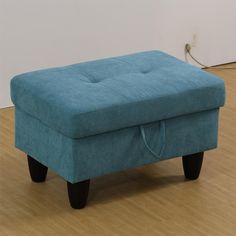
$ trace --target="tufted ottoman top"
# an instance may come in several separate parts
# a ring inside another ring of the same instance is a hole
[[[12,100],[16,107],[39,120],[44,124],[58,131],[71,138],[79,138],[119,129],[129,127],[196,112],[217,108],[223,105],[225,99],[224,82],[216,77],[164,53],[159,51],[148,51],[124,56],[88,62],[62,67],[43,70],[22,74],[14,77],[11,82],[11,92]]]

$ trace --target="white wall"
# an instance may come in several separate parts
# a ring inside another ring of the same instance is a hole
[[[191,42],[194,34],[197,35],[196,46],[193,50],[193,54],[201,61],[207,65],[216,65],[236,61],[236,0],[157,0],[158,9],[157,18],[156,33],[158,37],[158,45],[163,50],[167,51],[184,60],[183,53],[183,47],[186,41]]]
[[[196,56],[206,64],[211,65],[236,61],[236,49],[235,45],[236,39],[236,0],[230,0],[219,1],[213,0],[96,0],[0,0],[0,107],[11,105],[9,93],[9,81],[13,75],[31,70],[74,63],[87,60],[124,54],[151,49],[162,49],[184,60],[183,48],[186,41],[191,41],[193,34],[197,34],[197,44],[193,51]]]

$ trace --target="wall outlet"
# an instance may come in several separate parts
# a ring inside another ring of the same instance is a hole
[[[197,45],[197,34],[195,34],[197,33],[193,34],[191,42],[185,44],[185,53],[188,52],[190,52],[192,48],[196,47]]]
[[[191,40],[191,45],[192,47],[196,47],[197,45],[197,34],[193,34],[192,41]]]
[[[191,45],[187,43],[185,45],[185,52],[190,52],[191,48]]]

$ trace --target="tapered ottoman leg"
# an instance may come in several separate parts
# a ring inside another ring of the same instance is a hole
[[[28,161],[28,165],[31,178],[33,182],[44,182],[46,178],[48,169],[47,167],[40,163],[36,160],[31,157],[32,156],[27,155]]]
[[[87,202],[88,194],[89,190],[90,180],[86,180],[81,182],[80,182],[72,184],[73,183],[67,182],[67,184],[68,194],[71,207],[75,209],[80,209],[84,208]]]
[[[200,152],[195,154],[184,156],[182,158],[184,173],[186,178],[192,180],[194,180],[198,178],[200,173],[203,159],[204,153],[205,152]]]

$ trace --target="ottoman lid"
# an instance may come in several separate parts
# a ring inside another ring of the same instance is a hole
[[[14,77],[11,82],[11,94],[12,100],[17,108],[38,119],[44,124],[58,131],[71,138],[78,138],[138,125],[201,111],[218,108],[224,104],[225,98],[224,82],[215,76],[183,62],[171,56],[159,51],[149,51],[118,57],[93,61],[62,67],[43,70],[22,74]]]

